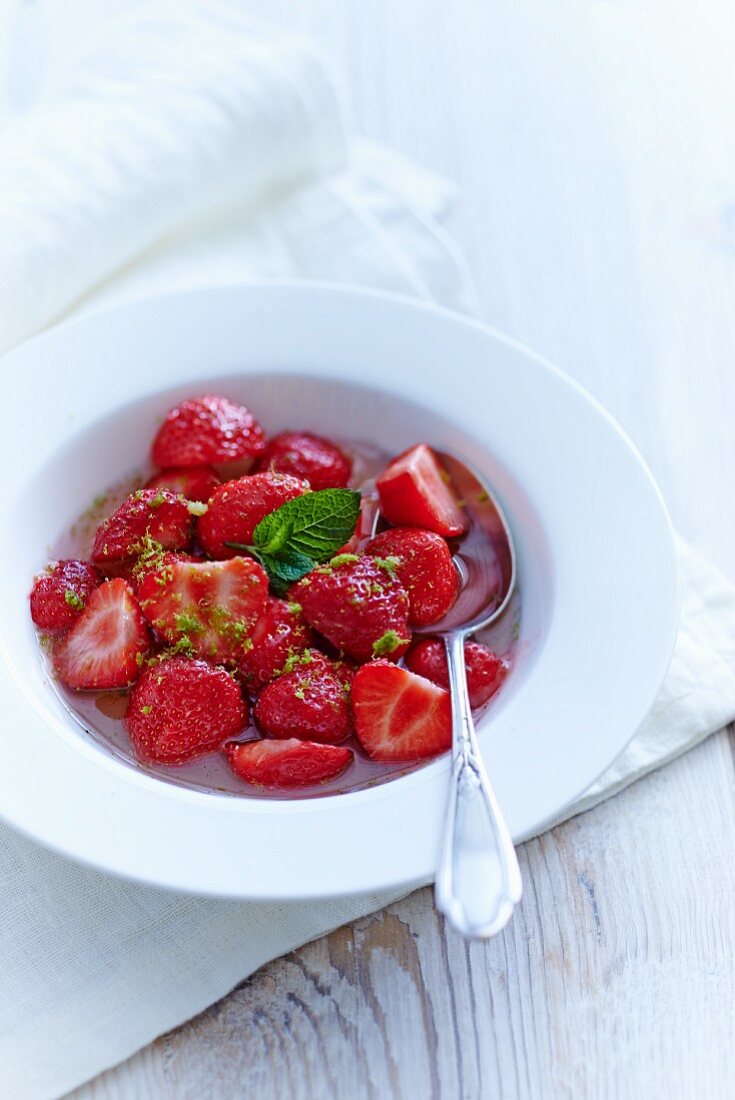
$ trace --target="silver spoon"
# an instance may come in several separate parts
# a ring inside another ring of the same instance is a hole
[[[494,794],[478,746],[467,686],[464,647],[468,637],[498,619],[508,606],[516,581],[515,551],[510,530],[501,509],[487,485],[466,462],[449,453],[437,452],[472,523],[453,558],[464,583],[457,602],[442,620],[417,632],[442,637],[447,654],[453,721],[452,766],[444,839],[436,877],[435,894],[437,906],[457,932],[468,938],[488,938],[503,929],[522,893],[521,875],[513,843]]]

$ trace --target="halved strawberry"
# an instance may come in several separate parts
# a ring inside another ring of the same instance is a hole
[[[88,562],[68,559],[48,564],[44,572],[36,577],[30,597],[31,616],[35,625],[46,633],[58,633],[69,629],[78,619],[90,595],[101,583],[102,578],[98,570]]]
[[[137,598],[139,599],[140,587],[147,574],[159,572],[167,566],[177,562],[197,562],[203,560],[187,553],[161,550],[155,544],[151,544],[145,552],[135,559],[129,559],[115,566],[115,575],[123,577],[129,584]]]
[[[225,562],[210,562],[174,561],[146,575],[139,586],[139,599],[146,618],[161,637],[185,650],[215,663],[237,660],[265,607],[268,590],[267,577],[262,567],[252,559],[241,557]]]
[[[393,565],[396,574],[409,595],[411,624],[418,627],[436,622],[450,610],[459,595],[460,579],[447,544],[440,536],[430,531],[413,528],[393,528],[380,533],[365,546],[365,553]]]
[[[178,467],[165,470],[154,475],[147,481],[144,489],[165,489],[188,500],[205,503],[209,500],[215,490],[221,483],[221,479],[215,470],[210,466],[203,466]]]
[[[369,557],[359,558],[353,555],[336,556],[329,564],[315,568],[291,588],[291,597],[301,604],[306,620],[336,647],[358,661],[366,661],[375,656],[385,656],[397,661],[407,648],[411,637],[408,621],[409,603],[407,593],[390,568]]]
[[[95,535],[92,558],[96,562],[113,562],[136,556],[144,547],[147,542],[153,541],[165,550],[178,550],[187,548],[191,541],[194,520],[184,501],[166,489],[141,489],[130,495],[99,527]]]
[[[383,761],[416,761],[434,756],[449,750],[452,742],[452,719],[449,693],[431,682],[387,661],[379,660],[365,665],[356,672],[352,688],[352,702],[356,736],[370,758]]]
[[[308,787],[329,781],[343,772],[353,759],[352,751],[342,746],[326,745],[294,738],[280,741],[260,740],[225,744],[224,752],[233,771],[240,779],[254,786],[279,789],[292,789]]]
[[[395,458],[376,481],[381,510],[388,521],[396,526],[425,528],[445,537],[460,536],[466,530],[466,521],[448,483],[447,476],[433,451],[425,444],[418,444]]]
[[[238,668],[247,690],[254,694],[258,692],[282,670],[290,658],[302,654],[313,642],[312,631],[304,619],[300,605],[269,597],[264,611],[250,635],[249,644],[242,652],[238,662]]]
[[[113,689],[128,686],[137,678],[144,658],[149,650],[150,638],[145,619],[131,589],[123,579],[117,578],[102,584],[92,592],[76,623],[68,633],[57,641],[53,651],[54,667],[59,677],[66,686],[76,690]]]
[[[288,501],[310,490],[308,482],[282,474],[272,473],[259,473],[228,482],[218,488],[209,502],[207,511],[201,518],[198,525],[198,536],[204,550],[213,558],[224,559],[236,556],[238,552],[224,544],[231,542],[246,545],[252,544],[253,532],[262,519]]]
[[[188,466],[219,465],[257,456],[265,449],[265,438],[261,426],[247,408],[218,395],[206,395],[201,397],[187,400],[169,411],[153,442],[152,457],[154,464],[161,468]]]
[[[487,647],[477,642],[470,641],[465,643],[465,660],[469,695],[472,708],[479,708],[491,698],[500,687],[508,671],[506,663]],[[427,638],[419,641],[413,645],[406,655],[405,660],[407,667],[417,674],[444,688],[449,689],[449,679],[446,654],[443,644],[439,640]]]
[[[324,666],[319,662],[299,665],[270,683],[261,691],[254,708],[255,721],[262,731],[275,738],[301,738],[321,743],[336,744],[348,737],[352,730],[352,720],[349,703],[349,689],[335,672],[331,671],[325,658]]]
[[[248,725],[248,708],[234,679],[223,668],[215,668],[203,661],[179,656],[158,661],[147,668],[133,689],[124,723],[136,754],[141,760],[166,764],[181,764],[220,748],[226,740],[238,734]]]
[[[349,457],[329,440],[309,432],[283,432],[271,438],[256,465],[255,470],[278,472],[309,480],[312,490],[320,490],[328,488],[341,488],[347,486],[352,472],[352,463]]]

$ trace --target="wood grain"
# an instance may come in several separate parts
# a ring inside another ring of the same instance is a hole
[[[259,0],[248,8],[317,38],[345,73],[362,129],[459,182],[461,198],[452,225],[477,274],[483,317],[555,360],[597,395],[630,431],[663,487],[678,526],[728,572],[735,557],[735,511],[732,507],[735,388],[735,132],[729,120],[735,89],[735,25],[730,5],[673,0],[664,9],[652,0],[557,0],[489,4],[476,0],[353,3],[346,0]],[[211,1010],[74,1094],[76,1100],[348,1098],[483,1097],[715,1100],[732,1095],[735,1072],[735,896],[733,738],[726,732],[605,804],[522,847],[525,897],[507,932],[490,944],[468,946],[446,933],[427,890],[269,965]]]

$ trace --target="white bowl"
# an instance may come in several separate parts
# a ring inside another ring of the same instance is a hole
[[[307,800],[275,801],[201,792],[161,781],[124,762],[91,738],[65,711],[44,672],[26,602],[33,572],[44,564],[50,546],[99,491],[141,463],[161,414],[179,397],[217,389],[251,406],[269,431],[297,427],[373,440],[394,453],[420,439],[464,454],[487,473],[506,510],[517,542],[523,614],[518,659],[508,683],[481,725],[481,743],[497,793],[516,841],[539,830],[585,789],[622,751],[649,709],[668,667],[678,620],[676,566],[670,524],[659,493],[637,452],[601,408],[558,370],[497,332],[456,314],[389,295],[312,284],[280,283],[201,290],[133,303],[57,327],[4,358],[1,374],[13,390],[1,413],[3,584],[0,591],[0,689],[3,709],[0,813],[7,822],[62,853],[127,878],[190,892],[245,898],[310,898],[409,884],[431,876],[438,852],[448,773],[447,758],[373,789]]]

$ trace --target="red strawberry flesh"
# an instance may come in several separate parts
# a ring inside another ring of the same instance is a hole
[[[365,665],[356,672],[352,688],[352,702],[356,735],[366,753],[374,760],[412,762],[432,757],[449,750],[452,740],[452,719],[449,693],[406,669],[381,660]]]
[[[95,535],[92,557],[95,562],[102,563],[119,561],[135,556],[141,552],[147,543],[153,542],[164,550],[179,550],[187,548],[191,541],[194,520],[184,501],[166,489],[141,489],[129,496],[100,526]]]
[[[267,577],[262,567],[252,559],[240,557],[224,562],[206,562],[174,561],[145,576],[139,587],[139,596],[142,609],[149,622],[163,639],[205,659],[217,663],[237,660],[265,608],[268,589]]]
[[[280,472],[308,480],[313,490],[346,487],[352,471],[352,461],[334,443],[320,436],[304,432],[284,432],[271,438],[256,465],[256,470]]]
[[[30,597],[30,609],[34,624],[45,633],[59,633],[71,628],[80,616],[91,594],[101,583],[102,578],[98,570],[88,562],[70,559],[49,563],[44,572],[36,577]]]
[[[251,545],[255,528],[265,516],[276,510],[288,501],[308,491],[309,486],[307,482],[286,475],[274,473],[259,473],[225,483],[215,491],[209,503],[207,511],[199,520],[198,536],[203,548],[211,558],[224,559],[236,556],[239,552],[225,544]]]
[[[466,528],[466,521],[447,481],[447,477],[433,451],[425,444],[419,444],[395,458],[376,481],[381,510],[386,519],[395,526],[424,528],[445,537],[455,537],[463,534]]]
[[[393,563],[396,575],[407,591],[410,603],[410,618],[412,626],[421,627],[439,621],[451,608],[459,595],[460,579],[447,544],[439,535],[429,531],[410,528],[393,528],[379,534],[366,545],[365,554]]]
[[[266,445],[262,428],[253,415],[247,408],[219,395],[206,395],[201,397],[187,400],[169,411],[153,442],[152,457],[154,464],[161,468],[226,464],[259,455]]]
[[[280,741],[262,740],[226,744],[224,750],[233,772],[245,782],[258,787],[284,790],[304,788],[323,783],[335,778],[343,772],[353,759],[353,753],[346,747],[320,744],[296,739],[288,739]]]
[[[470,641],[465,644],[465,659],[470,702],[473,709],[481,707],[494,695],[501,685],[507,673],[507,665],[495,653],[480,643]],[[430,680],[445,689],[449,689],[449,679],[446,655],[443,644],[439,640],[427,638],[419,641],[406,654],[405,660],[407,667],[417,674]]]
[[[57,641],[53,651],[54,667],[59,677],[66,686],[76,690],[112,689],[129,686],[137,677],[150,645],[150,639],[145,619],[130,587],[122,578],[116,578],[102,584],[92,592],[76,623],[68,633]]]
[[[297,665],[294,670],[281,676],[266,686],[258,697],[254,709],[255,721],[261,731],[275,738],[300,738],[321,743],[336,744],[347,738],[353,729],[349,702],[349,690],[337,675],[314,662],[310,665]]]
[[[269,597],[265,608],[250,636],[249,642],[239,658],[238,667],[241,677],[248,691],[255,694],[279,674],[289,660],[305,651],[314,642],[311,629],[304,619],[299,605],[275,598]]]
[[[194,466],[167,469],[154,475],[149,479],[144,488],[149,489],[165,489],[188,500],[203,503],[208,501],[217,487],[221,484],[221,479],[215,470],[209,466]]]
[[[223,668],[215,668],[201,660],[178,656],[161,660],[151,665],[143,674],[133,689],[125,721],[126,728],[137,757],[144,761],[170,765],[181,764],[218,749],[230,738],[238,734],[248,725],[248,708],[234,679]]]
[[[338,649],[358,661],[366,661],[375,656],[384,656],[396,661],[407,648],[411,637],[408,621],[409,605],[408,595],[391,570],[369,557],[358,558],[353,555],[340,555],[327,565],[316,568],[291,588],[291,597],[301,604],[305,619]]]

